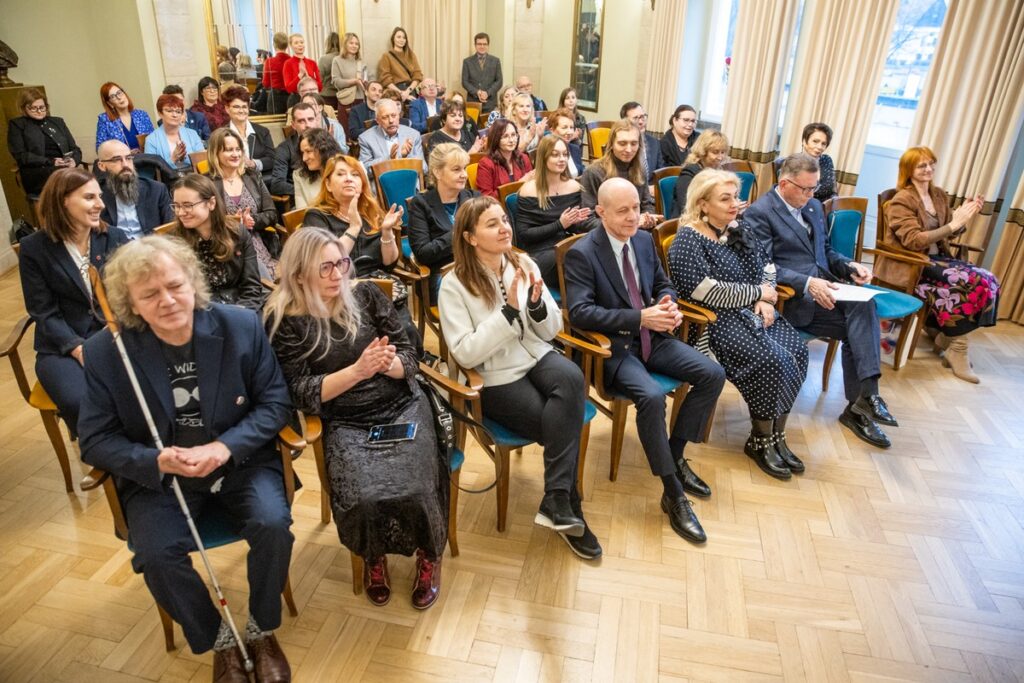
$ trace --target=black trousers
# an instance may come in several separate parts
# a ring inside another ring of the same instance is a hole
[[[544,446],[545,493],[574,491],[586,393],[582,371],[572,362],[553,350],[544,355],[524,377],[512,383],[484,388],[482,392],[482,407],[485,415],[518,434],[536,441]]]
[[[814,316],[810,324],[800,329],[812,334],[842,340],[841,352],[845,395],[848,401],[854,401],[859,397],[861,382],[881,375],[880,346],[880,325],[874,301],[862,302],[837,302],[832,311],[816,305]]]
[[[609,382],[610,391],[628,397],[636,405],[638,434],[653,473],[659,477],[675,473],[675,459],[681,455],[686,442],[700,442],[726,380],[724,368],[681,340],[652,335],[652,352],[646,363],[641,360],[639,339],[632,346],[634,351],[624,359]],[[670,436],[666,429],[666,395],[650,375],[651,371],[688,383],[690,387]]]
[[[36,357],[36,375],[40,383],[57,407],[61,417],[67,425],[72,436],[77,438],[77,423],[80,406],[85,394],[85,378],[83,366],[73,357],[69,355],[41,354]]]

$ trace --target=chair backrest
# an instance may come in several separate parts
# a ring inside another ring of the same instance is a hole
[[[138,144],[140,150],[145,151],[145,141],[149,134],[144,133],[136,135]]]
[[[655,210],[663,216],[667,216],[671,207],[671,201],[674,196],[675,185],[682,168],[681,166],[671,166],[657,169],[654,173]]]
[[[283,128],[283,134],[285,139],[289,139],[295,134],[293,126],[289,125],[285,125]]]
[[[566,238],[558,242],[555,246],[556,267],[559,286],[560,300],[564,323],[568,326],[568,313],[567,292],[564,271],[564,267],[565,255],[579,239],[583,238],[586,234],[578,234]]]
[[[746,172],[753,173],[754,169],[750,161],[746,160],[732,160],[724,163],[723,162],[722,169],[733,172]]]
[[[173,230],[177,222],[168,222],[170,223],[163,224],[154,228],[154,234],[165,234]]]
[[[430,149],[430,140],[432,139],[434,132],[429,132],[421,135],[421,147],[425,152]]]
[[[669,274],[669,269],[667,255],[669,249],[678,231],[679,218],[675,219],[667,220],[656,226],[653,232],[655,247],[665,273]]]
[[[857,255],[862,247],[864,214],[856,209],[837,209],[828,214],[828,231],[830,244],[834,250],[849,259],[858,260]]]
[[[897,192],[896,188],[890,188],[881,192],[877,196],[876,238],[876,245],[886,242],[886,230],[887,226],[886,211],[888,204]]]
[[[474,121],[478,121],[481,114],[481,108],[477,105],[473,105],[467,104],[465,107],[465,115],[467,119]]]
[[[403,209],[402,226],[408,226],[408,210],[406,204],[406,198],[414,196],[424,184],[422,160],[417,158],[380,161],[372,166],[378,190],[378,197],[382,206],[385,211],[394,203]]]
[[[525,181],[516,181],[499,186],[498,190],[500,203],[505,209],[509,217],[510,224],[514,226],[516,211],[518,200],[518,192]]]
[[[426,127],[428,131],[432,131],[436,122],[438,121],[438,114],[433,116],[429,116],[426,121]]]
[[[604,156],[605,148],[610,138],[610,127],[596,127],[588,131],[588,135],[591,147],[591,160],[597,160]],[[593,122],[596,123],[604,123],[602,122]]]
[[[198,173],[205,175],[209,175],[211,169],[207,150],[198,151],[189,153],[189,156],[193,170]]]
[[[477,190],[477,176],[479,165],[478,163],[470,163],[466,168],[468,178],[468,182],[470,186],[473,190]]]
[[[298,229],[302,226],[307,209],[306,207],[289,211],[282,214],[282,220],[287,232],[291,233]]]
[[[741,171],[736,171],[735,173],[740,179],[739,200],[752,203],[756,199],[757,191],[757,183],[755,174],[751,172]]]
[[[487,154],[484,152],[477,152],[469,154],[471,164],[476,164],[480,162]]]

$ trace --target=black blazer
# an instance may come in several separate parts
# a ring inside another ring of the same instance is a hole
[[[641,311],[633,308],[606,230],[602,225],[578,240],[566,254],[565,265],[566,292],[570,323],[579,328],[605,334],[611,341],[611,358],[605,361],[608,379],[612,377],[639,335]],[[667,294],[675,301],[677,295],[656,254],[653,239],[650,233],[640,229],[628,242],[636,258],[641,297],[645,306],[651,305]],[[670,335],[651,331],[652,342],[656,344],[661,337],[674,338]]]
[[[646,131],[643,135],[644,139],[643,148],[646,157],[648,173],[647,182],[651,183],[656,170],[661,167],[661,157],[660,140],[650,133]]]
[[[417,194],[408,201],[409,216],[408,235],[411,248],[418,262],[430,268],[433,275],[437,275],[443,267],[453,261],[452,242],[453,226],[447,212],[442,204],[436,188],[431,188],[424,193]],[[479,193],[467,187],[459,193],[457,200],[459,206],[469,199],[479,196]]]
[[[280,468],[274,437],[291,416],[291,402],[284,378],[257,314],[236,307],[214,304],[194,312],[193,345],[197,369],[202,421],[211,438],[223,442],[231,452],[227,468],[266,466]],[[106,330],[90,339],[85,348],[86,396],[82,402],[79,425],[83,462],[112,472],[123,501],[143,488],[163,492],[163,478],[157,466],[157,451],[110,333]],[[175,404],[166,363],[158,338],[147,328],[143,330],[124,329],[122,336],[164,446],[174,445]]]
[[[685,150],[680,150],[670,129],[666,132],[660,141],[660,150],[661,156],[659,168],[674,166],[682,166],[686,165],[686,159],[694,143],[699,135],[699,131],[695,129],[691,135]]]
[[[298,135],[293,135],[282,142],[276,149],[269,188],[272,193],[278,195],[294,195],[293,173],[301,159],[301,155],[298,149]]]
[[[44,127],[52,134],[52,139],[64,153],[70,152],[76,165],[82,164],[82,153],[66,124],[62,118],[49,116],[43,120],[43,126],[26,117],[22,116],[11,119],[8,124],[8,148],[22,174],[22,182],[27,194],[38,194],[47,179],[56,169],[53,158],[45,157],[45,149],[47,137]]]
[[[368,106],[365,100],[359,100],[351,109],[349,112],[347,136],[349,140],[357,140],[360,135],[366,130],[365,125],[366,121],[374,120],[375,114]]]
[[[175,218],[170,206],[171,201],[166,185],[140,176],[138,180],[139,186],[139,195],[136,205],[136,210],[144,235],[152,232],[154,228],[172,222]],[[100,218],[109,225],[117,225],[117,212],[116,197],[108,182],[103,182],[102,199],[105,205]]]
[[[694,163],[683,166],[676,182],[673,201],[668,218],[678,218],[685,209],[689,185],[692,181],[696,174],[704,169],[699,163]]]
[[[253,230],[264,232],[270,227],[277,225],[278,221],[278,214],[270,193],[261,176],[251,171],[241,175],[243,183],[255,200],[258,206],[257,212],[252,216],[255,222]],[[223,178],[215,177],[214,183],[222,200],[225,200]]]
[[[103,322],[76,266],[63,243],[54,241],[41,230],[30,235],[21,241],[19,267],[26,309],[36,325],[34,348],[38,354],[66,355],[103,327]],[[117,248],[128,241],[125,233],[116,227],[110,227],[105,233],[93,232],[90,241],[91,264],[101,270]]]

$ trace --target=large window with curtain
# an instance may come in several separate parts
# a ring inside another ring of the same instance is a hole
[[[728,83],[733,51],[732,50],[739,4],[739,0],[731,0],[727,2],[713,2],[712,7],[711,29],[703,79],[704,85],[701,96],[701,119],[720,122],[724,113],[726,89]]]

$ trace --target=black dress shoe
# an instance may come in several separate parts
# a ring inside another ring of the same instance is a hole
[[[673,498],[664,495],[661,500],[661,508],[668,515],[671,527],[678,535],[687,540],[697,543],[703,543],[707,541],[707,536],[694,512],[688,499],[684,496]]]
[[[773,434],[760,435],[750,434],[744,448],[745,454],[753,460],[764,473],[781,480],[787,480],[791,478],[791,472],[786,463],[775,448]]]
[[[891,442],[875,421],[855,412],[848,406],[840,416],[839,421],[854,433],[858,438],[879,448],[891,448]]]
[[[581,537],[585,531],[585,523],[581,516],[575,514],[570,503],[569,492],[559,491],[544,495],[538,512],[535,517],[535,523],[574,537]]]
[[[857,414],[879,423],[891,426],[898,426],[898,423],[889,410],[884,400],[878,394],[867,397],[859,397],[852,405],[852,410]]]
[[[684,490],[696,496],[703,498],[707,498],[711,496],[711,488],[688,466],[688,459],[684,458],[679,458],[675,460],[676,468],[676,474],[682,483]]]
[[[571,536],[560,532],[559,534],[577,556],[587,560],[591,560],[599,558],[602,554],[603,550],[596,536],[592,531],[589,526],[585,524],[583,535],[578,537]]]
[[[773,433],[775,449],[789,470],[794,473],[804,473],[805,467],[800,458],[787,446],[785,431]]]

